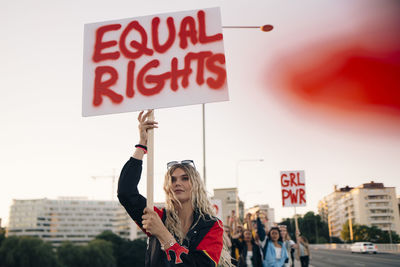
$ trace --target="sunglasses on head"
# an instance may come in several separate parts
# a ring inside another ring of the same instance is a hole
[[[169,169],[173,166],[177,164],[188,165],[190,165],[196,169],[195,165],[193,160],[184,160],[180,161],[172,161],[167,163],[167,169]]]

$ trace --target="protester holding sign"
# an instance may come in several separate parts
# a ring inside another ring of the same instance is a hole
[[[192,161],[173,162],[169,164],[164,183],[164,190],[166,194],[166,207],[160,210],[154,206],[154,210],[146,207],[146,198],[139,193],[137,187],[141,176],[143,155],[147,152],[148,129],[157,128],[157,122],[148,120],[150,111],[144,115],[143,111],[138,115],[140,140],[133,155],[122,169],[118,186],[118,198],[132,218],[149,237],[145,261],[146,267],[172,266],[205,266],[232,266],[228,249],[223,244],[223,236],[224,232],[222,222],[215,217],[212,205],[207,197],[204,185]]]

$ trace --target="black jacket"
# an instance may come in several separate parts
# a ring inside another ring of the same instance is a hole
[[[149,237],[145,261],[145,267],[167,267],[172,266],[189,267],[202,266],[200,267],[217,266],[223,246],[223,233],[222,222],[208,216],[199,216],[198,212],[194,211],[193,218],[193,223],[182,245],[177,243],[168,250],[168,256],[166,251],[161,250],[161,245],[157,238],[147,233],[142,227],[142,219],[143,211],[146,206],[146,200],[143,196],[139,194],[137,187],[140,179],[142,168],[142,161],[134,158],[130,158],[123,168],[119,179],[118,188],[118,197],[120,202],[125,208],[128,213],[137,224]],[[164,223],[166,214],[165,208],[161,210],[155,207],[155,210]]]
[[[247,267],[246,261],[247,253],[247,246],[245,242],[237,239],[232,239],[232,243],[239,251],[238,267]],[[254,267],[262,267],[262,261],[261,250],[259,246],[254,242],[252,242],[252,251],[253,255],[251,259],[252,265]]]

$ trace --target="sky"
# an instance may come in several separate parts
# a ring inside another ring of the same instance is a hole
[[[6,224],[12,199],[55,198],[62,196],[86,196],[92,199],[111,199],[112,189],[110,176],[117,176],[124,164],[132,154],[138,139],[136,112],[82,118],[82,69],[84,24],[96,22],[219,6],[221,10],[222,26],[260,26],[268,23],[275,27],[271,32],[263,32],[257,29],[223,29],[229,101],[205,104],[206,166],[207,189],[211,196],[215,188],[235,187],[238,177],[239,195],[247,207],[257,204],[268,204],[275,209],[276,220],[293,216],[293,208],[281,208],[280,170],[305,170],[307,197],[307,207],[297,208],[298,214],[317,210],[318,201],[332,192],[334,186],[356,186],[372,181],[381,182],[400,193],[400,89],[398,81],[400,63],[398,13],[400,6],[396,1],[375,1],[313,0],[297,2],[283,1],[126,1],[78,0],[64,1],[11,1],[0,0],[0,20],[2,39],[0,46],[0,93],[0,216]],[[201,173],[203,169],[202,130],[202,105],[157,109],[155,115],[160,127],[155,132],[155,202],[164,201],[162,183],[167,161],[193,159]],[[144,177],[140,184],[140,190],[145,194],[146,183]],[[92,179],[94,175],[108,178]]]

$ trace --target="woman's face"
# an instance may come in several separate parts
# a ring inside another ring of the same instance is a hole
[[[272,241],[278,241],[279,239],[279,231],[274,229],[275,230],[271,230],[270,234]]]
[[[176,168],[171,175],[171,183],[172,189],[175,194],[175,195],[180,202],[183,203],[191,200],[191,191],[192,187],[190,182],[189,180],[189,176],[180,168]]]
[[[252,237],[252,233],[248,230],[245,230],[244,235],[243,233],[244,237],[244,241],[248,242],[246,241],[251,241]]]
[[[230,234],[230,227],[225,225],[224,226],[224,230],[226,234]]]

